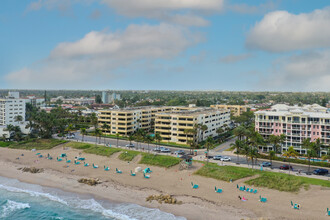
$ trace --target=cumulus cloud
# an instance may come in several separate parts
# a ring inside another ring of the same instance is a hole
[[[238,4],[228,5],[228,9],[235,12],[242,14],[263,14],[270,11],[275,10],[277,6],[277,3],[274,3],[273,1],[269,1],[258,5],[249,5],[244,3],[240,4]]]
[[[234,63],[239,62],[243,60],[249,59],[250,58],[254,56],[250,53],[244,53],[246,54],[232,55],[225,56],[221,58],[220,57],[220,62],[223,63]]]
[[[248,48],[257,49],[273,52],[282,52],[296,50],[330,47],[330,6],[321,10],[316,10],[310,13],[292,14],[286,11],[277,11],[266,14],[263,19],[254,26],[249,33],[246,40],[246,44]]]
[[[272,74],[268,77],[261,80],[259,85],[267,89],[293,91],[330,91],[330,50],[323,50],[325,51],[311,52],[307,52],[278,60],[274,64],[274,68]]]
[[[25,85],[41,88],[67,87],[68,86],[81,88],[92,83],[96,83],[100,79],[111,79],[122,76],[116,74],[118,69],[132,66],[138,62],[149,61],[161,59],[170,59],[177,56],[191,46],[203,40],[202,36],[187,29],[178,26],[166,24],[154,25],[130,25],[123,31],[114,32],[100,31],[102,32],[93,31],[87,34],[81,39],[74,42],[64,42],[57,45],[46,59],[38,62],[31,66],[15,72],[9,73],[6,77],[7,82],[16,87],[24,88]],[[109,82],[106,80],[101,80],[101,83]]]

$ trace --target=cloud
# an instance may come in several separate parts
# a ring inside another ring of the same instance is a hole
[[[228,5],[227,8],[232,11],[242,14],[263,14],[265,13],[276,9],[278,4],[273,2],[274,1],[268,1],[268,2],[260,4],[261,5],[249,5],[244,3],[240,4],[238,4]]]
[[[175,0],[102,0],[102,2],[112,8],[118,13],[125,16],[130,17],[142,17],[159,20],[160,21],[170,22],[182,25],[191,26],[205,26],[210,23],[204,19],[203,15],[211,13],[215,13],[221,11],[224,5],[224,0],[179,0],[181,1]]]
[[[315,10],[310,13],[292,14],[286,11],[277,11],[266,14],[263,19],[252,28],[249,33],[246,40],[246,47],[253,49],[257,49],[272,52],[281,52],[298,50],[319,48],[330,47],[330,6],[321,10]]]
[[[220,62],[223,63],[234,63],[239,62],[243,60],[249,59],[250,58],[254,56],[250,53],[245,53],[247,54],[231,55],[230,55],[220,58]]]
[[[67,88],[68,86],[76,88],[92,87],[97,83],[107,84],[112,78],[125,77],[117,73],[122,69],[129,68],[134,68],[135,64],[147,61],[149,62],[154,61],[174,58],[183,52],[188,48],[203,40],[203,37],[198,33],[189,31],[189,29],[178,26],[166,24],[158,25],[130,25],[123,31],[112,32],[102,31],[93,31],[88,33],[81,39],[74,42],[63,42],[57,45],[50,53],[49,57],[21,70],[10,73],[5,77],[6,81],[15,87],[24,88],[28,87],[43,88]]]
[[[258,84],[266,89],[293,91],[330,91],[330,61],[330,50],[322,50],[324,51],[312,52],[305,52],[301,54],[291,56],[287,58],[283,58],[274,62],[274,67],[271,75],[261,80]]]

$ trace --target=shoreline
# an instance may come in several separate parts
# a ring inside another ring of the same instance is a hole
[[[229,183],[191,174],[202,166],[196,163],[192,170],[178,171],[177,166],[168,169],[150,166],[153,171],[150,179],[145,179],[139,172],[136,177],[130,177],[129,172],[137,166],[146,166],[137,163],[138,157],[129,163],[119,160],[117,154],[107,157],[88,154],[84,154],[89,163],[95,162],[101,167],[97,169],[71,164],[66,169],[65,162],[57,162],[56,159],[51,161],[44,158],[38,159],[33,151],[0,148],[0,176],[19,180],[19,181],[53,188],[57,188],[67,192],[90,195],[97,199],[105,200],[115,203],[131,203],[150,208],[155,208],[178,216],[182,216],[190,220],[206,219],[226,219],[326,219],[324,208],[319,208],[317,204],[321,205],[329,203],[330,190],[325,190],[318,186],[313,186],[307,191],[303,190],[296,194],[260,188],[258,194],[245,194],[236,190],[236,184],[243,184],[244,179],[238,180],[233,183]],[[145,200],[149,195],[158,195],[162,193],[173,195],[178,201],[183,201],[183,205],[160,204],[155,201],[150,203]],[[95,187],[77,182],[78,178],[98,178],[103,182]],[[44,172],[35,174],[25,173],[17,169],[24,167],[44,168]],[[45,154],[58,155],[64,151],[60,146],[49,150],[37,151]],[[302,203],[302,210],[294,210],[289,206],[290,200]],[[70,149],[64,152],[71,158],[79,154],[80,150]],[[201,186],[198,190],[192,190],[190,184],[193,180]],[[214,193],[214,186],[220,186],[225,191],[220,194]],[[269,199],[267,203],[258,202],[259,194]],[[238,195],[246,196],[249,201],[245,202],[237,200]],[[122,170],[124,174],[115,174],[113,170],[117,167]],[[103,165],[109,165],[111,170],[107,172],[103,170]],[[23,152],[24,156],[18,160],[14,159]]]

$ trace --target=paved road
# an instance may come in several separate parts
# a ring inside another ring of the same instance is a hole
[[[236,138],[237,137],[233,138],[232,138],[225,142],[220,145],[212,150],[210,150],[210,153],[216,152],[219,153],[224,151],[230,148],[231,147],[230,145],[235,142]]]

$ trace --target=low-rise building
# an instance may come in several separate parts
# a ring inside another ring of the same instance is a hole
[[[213,108],[218,109],[229,109],[233,115],[234,116],[240,116],[242,113],[247,111],[247,107],[243,105],[228,105],[223,104],[219,105],[212,105],[209,107]]]
[[[306,105],[302,107],[296,106],[290,106],[282,104],[279,104],[272,106],[270,110],[264,110],[255,112],[255,129],[266,139],[268,139],[270,135],[278,135],[285,134],[286,139],[282,146],[282,151],[286,150],[292,145],[296,151],[302,154],[306,154],[306,150],[302,146],[304,139],[310,138],[312,142],[319,138],[325,146],[330,146],[330,112],[325,108],[316,104],[312,105]],[[261,148],[268,151],[273,146],[261,147]],[[321,153],[326,153],[324,148]]]

